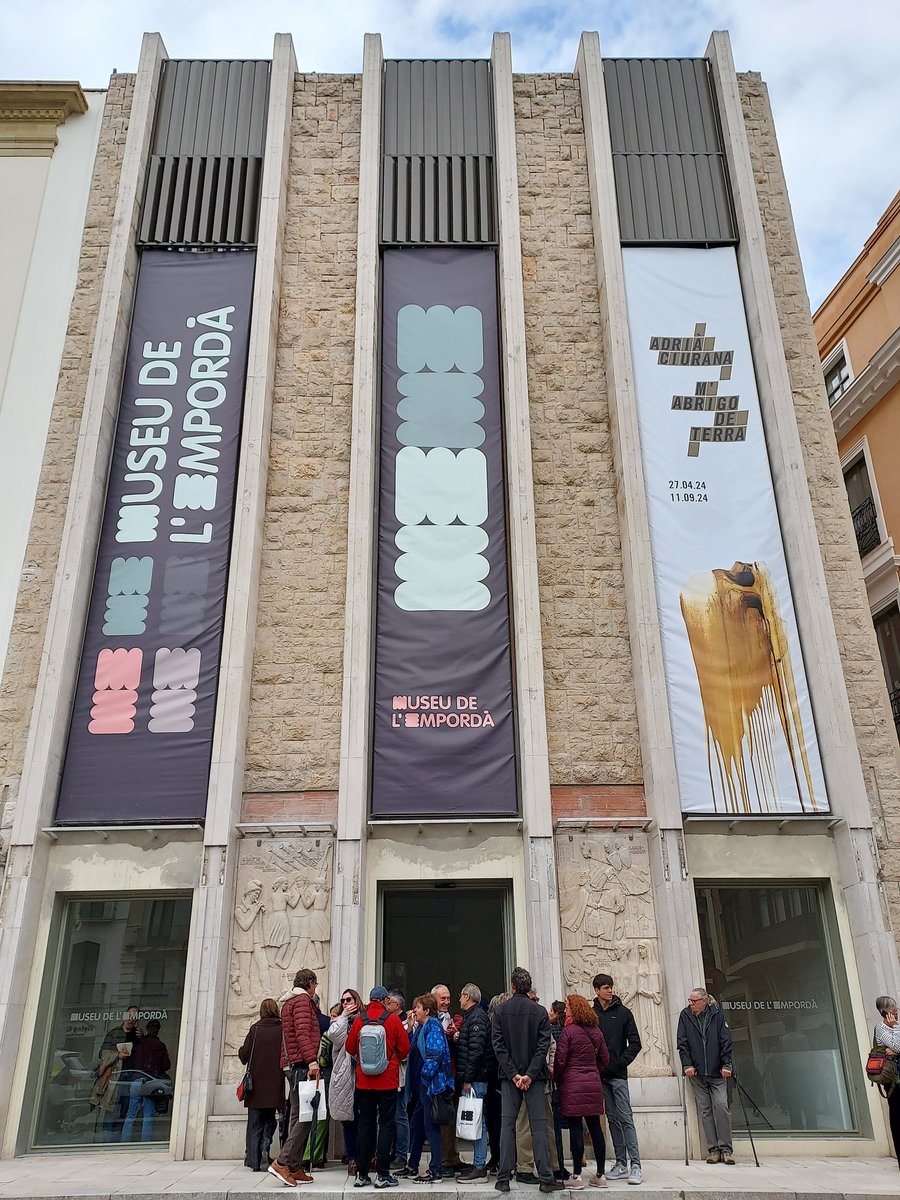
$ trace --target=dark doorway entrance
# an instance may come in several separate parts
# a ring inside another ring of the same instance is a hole
[[[455,1012],[460,988],[468,982],[476,983],[487,998],[507,989],[511,968],[511,890],[501,884],[474,886],[450,882],[416,887],[388,886],[382,890],[381,980],[387,987],[399,987],[410,1004],[415,995],[426,992],[438,982],[449,985]]]

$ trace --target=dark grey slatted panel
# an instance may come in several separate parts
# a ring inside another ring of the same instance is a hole
[[[385,63],[383,86],[382,242],[405,244],[483,244],[496,242],[496,213],[493,164],[494,140],[490,63],[486,60],[396,60]]]
[[[382,207],[381,241],[390,244],[486,244],[496,240],[493,160],[488,156],[451,156],[447,155],[387,156],[383,158],[382,179],[382,194],[393,199]]]
[[[262,159],[258,157],[183,156],[179,157],[154,155],[150,162],[138,241],[142,245],[192,246],[253,245],[256,238]]]
[[[622,242],[632,243],[723,244],[737,241],[720,129],[705,59],[610,59],[603,61]]]
[[[268,100],[270,65],[267,61],[209,61],[168,61],[163,67],[139,237],[141,245],[194,246],[255,244]]]

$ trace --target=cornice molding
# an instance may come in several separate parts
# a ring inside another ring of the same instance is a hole
[[[86,113],[88,106],[83,90],[77,82],[15,82],[0,82],[0,156],[51,156],[58,141],[58,127],[71,116]]]
[[[890,389],[900,383],[900,330],[898,328],[876,353],[862,372],[856,376],[831,410],[832,419],[836,436],[839,441],[847,435],[861,418],[871,411]]]
[[[880,288],[892,272],[900,263],[900,237],[898,237],[887,251],[869,273],[868,280]]]

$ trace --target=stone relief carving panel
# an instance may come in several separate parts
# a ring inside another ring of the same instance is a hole
[[[612,975],[620,999],[633,1010],[644,1048],[628,1073],[640,1076],[671,1075],[669,1046],[646,835],[642,831],[616,832],[558,832],[556,841],[560,894],[560,914],[564,973],[567,990],[594,999],[592,980],[599,971]]]
[[[270,996],[280,1001],[289,994],[295,972],[303,966],[317,971],[318,991],[324,1006],[328,1004],[333,841],[330,837],[247,838],[240,842],[235,899],[222,1077],[223,1081],[239,1078],[242,1069],[236,1055],[250,1025],[257,1019],[261,1000]]]

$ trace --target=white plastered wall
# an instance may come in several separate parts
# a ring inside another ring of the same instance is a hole
[[[162,831],[154,838],[150,831],[134,831],[130,833],[110,833],[109,841],[99,844],[77,844],[64,840],[50,847],[27,989],[26,1013],[0,1154],[4,1159],[26,1150],[29,1131],[25,1124],[29,1114],[23,1111],[23,1102],[32,1096],[34,1079],[31,1074],[33,1054],[45,1049],[34,1042],[46,1026],[56,961],[48,957],[58,901],[82,895],[96,900],[110,894],[152,893],[160,899],[173,892],[192,893],[192,904],[200,879],[202,847],[199,841],[168,840]],[[175,1088],[172,1119],[174,1129],[185,1089],[180,1086],[184,1039],[182,1035],[174,1071]],[[189,942],[186,978],[189,978],[194,939]]]
[[[705,832],[685,835],[690,878],[701,881],[759,882],[771,880],[801,884],[810,880],[827,884],[834,906],[840,950],[848,988],[855,1041],[848,1046],[849,1061],[846,1065],[851,1073],[861,1071],[864,1058],[871,1044],[870,1033],[875,1016],[871,998],[864,998],[856,961],[849,917],[843,894],[841,873],[834,839],[828,835],[789,835],[780,834],[745,836]],[[864,1097],[875,1138],[825,1136],[817,1142],[828,1156],[865,1157],[890,1153],[885,1105],[875,1089],[866,1086]],[[809,1157],[817,1140],[806,1135],[801,1139],[764,1138],[754,1125],[754,1136],[761,1156]],[[732,1111],[735,1133],[740,1136],[742,1125],[741,1113]]]
[[[58,144],[52,156],[0,156],[0,278],[3,282],[0,292],[0,511],[6,515],[0,526],[0,670],[2,674],[63,347],[76,279],[88,195],[106,92],[87,92],[88,112],[70,117],[58,130]]]

